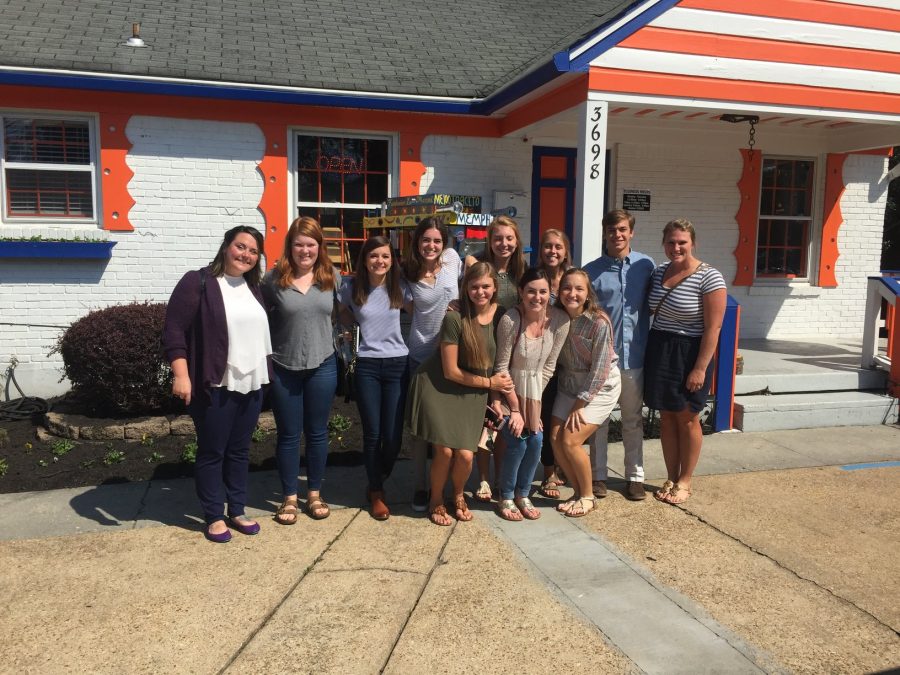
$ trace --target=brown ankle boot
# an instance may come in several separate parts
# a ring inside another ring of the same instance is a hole
[[[390,517],[390,512],[388,507],[384,501],[384,491],[369,491],[369,499],[371,506],[371,514],[374,519],[379,520],[386,520]]]

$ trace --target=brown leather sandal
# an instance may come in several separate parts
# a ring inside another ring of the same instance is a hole
[[[296,523],[300,512],[298,502],[295,500],[286,500],[277,508],[274,518],[275,522],[282,525],[292,525]]]
[[[330,516],[330,506],[320,498],[317,497],[311,501],[307,501],[305,509],[306,512],[309,517],[315,520],[322,520]],[[322,511],[323,508],[325,513],[317,513],[317,511]]]
[[[455,516],[460,522],[470,522],[474,517],[468,506],[464,495],[460,495],[454,500]]]
[[[452,522],[446,509],[443,504],[440,504],[430,509],[429,518],[434,525],[443,526],[450,526]],[[435,516],[441,517],[442,519],[446,519],[446,522],[436,519]]]

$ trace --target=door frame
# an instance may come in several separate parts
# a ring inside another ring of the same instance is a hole
[[[564,231],[571,242],[574,232],[576,166],[577,148],[539,146],[535,145],[532,150],[531,224],[530,236],[531,248],[531,265],[536,264],[539,256],[540,234],[540,188],[545,187],[566,188],[566,210],[564,222]],[[540,164],[542,157],[565,157],[567,179],[542,179]]]

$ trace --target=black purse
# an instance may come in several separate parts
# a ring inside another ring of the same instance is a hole
[[[354,377],[359,339],[359,325],[354,325],[349,338],[338,322],[338,312],[339,302],[337,294],[337,275],[333,292],[333,314],[332,318],[333,330],[333,340],[337,369],[337,382],[336,395],[344,397],[345,404],[354,400]]]
[[[354,376],[357,357],[357,348],[359,336],[359,326],[354,326],[351,338],[347,337],[342,329],[336,325],[333,330],[334,341],[337,366],[337,384],[336,395],[344,397],[345,403],[354,400]]]

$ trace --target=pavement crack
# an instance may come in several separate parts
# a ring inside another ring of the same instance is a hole
[[[138,507],[130,529],[137,529],[138,522],[147,508],[147,501],[153,485],[153,481],[151,480],[146,482],[146,486],[144,492],[138,504]]]
[[[328,574],[350,572],[376,572],[380,571],[401,574],[407,574],[425,577],[426,573],[413,570],[378,566],[359,566],[361,567],[341,568],[332,568],[324,570],[318,570],[316,574]]]
[[[433,565],[426,575],[416,599],[408,613],[390,648],[389,652],[384,662],[379,670],[379,674],[384,673],[389,664],[394,652],[421,600],[431,580],[436,569],[445,563],[443,556],[451,538],[459,522],[455,520],[449,530],[448,535],[436,556]]]
[[[900,637],[900,630],[886,623],[871,612],[849,599],[839,594],[811,578],[804,576],[764,551],[746,542],[739,537],[724,530],[705,518],[683,506],[678,506],[685,514],[744,547],[755,554],[765,558],[773,563],[779,568],[786,571],[797,579],[815,586],[841,602],[855,609],[871,619],[877,624]]]
[[[299,577],[287,590],[277,604],[264,616],[255,629],[252,630],[248,636],[235,651],[225,664],[217,671],[217,675],[225,673],[247,647],[265,627],[271,620],[297,588],[324,558],[336,542],[340,539],[353,523],[362,511],[358,511],[328,543],[314,561],[303,571]]]

